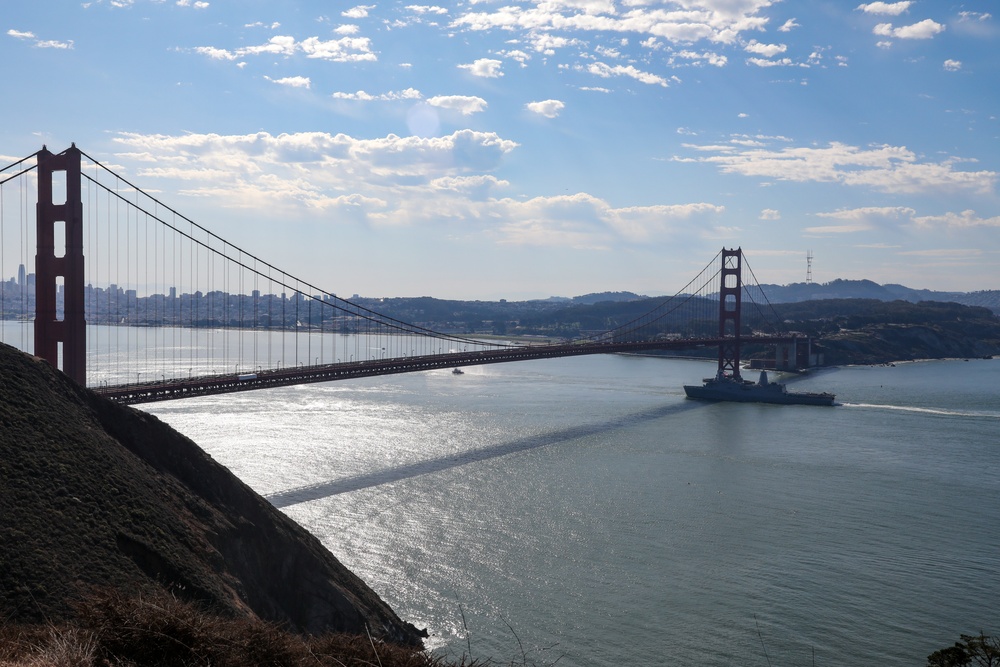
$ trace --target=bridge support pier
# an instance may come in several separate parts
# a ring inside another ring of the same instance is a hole
[[[81,192],[81,152],[74,145],[62,153],[54,155],[44,147],[38,154],[38,201],[36,207],[36,309],[34,325],[34,354],[59,369],[60,345],[62,346],[62,371],[79,384],[86,385],[86,338],[83,240],[83,208]],[[65,203],[53,202],[54,178],[58,173],[65,173]],[[57,297],[62,277],[63,308],[61,320],[57,308]],[[57,239],[63,254],[57,256]]]
[[[776,370],[796,370],[800,367],[798,351],[797,340],[787,343],[778,343],[775,347],[775,361],[774,366]]]

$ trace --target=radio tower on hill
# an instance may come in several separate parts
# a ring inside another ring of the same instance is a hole
[[[812,281],[812,267],[813,253],[810,249],[807,252],[807,270],[806,283],[811,285]]]

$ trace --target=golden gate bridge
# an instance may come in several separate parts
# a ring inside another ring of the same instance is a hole
[[[742,346],[767,344],[775,347],[774,366],[786,368],[808,365],[809,339],[781,332],[779,319],[765,298],[740,249],[721,250],[688,284],[641,316],[596,333],[557,342],[531,342],[436,330],[431,326],[390,317],[354,300],[344,299],[270,263],[186,217],[74,146],[55,155],[44,148],[0,169],[0,338],[55,365],[78,383],[121,403],[140,403],[290,385],[476,365],[593,354],[632,353],[717,347],[719,371],[739,375]]]

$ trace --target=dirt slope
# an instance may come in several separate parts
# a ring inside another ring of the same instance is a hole
[[[374,635],[396,643],[419,644],[420,632],[402,620],[366,585],[337,561],[316,539],[268,503],[190,441],[153,416],[105,400],[76,385],[45,363],[0,343],[0,619],[28,621],[65,619],[72,614],[72,601],[92,587],[109,587],[138,594],[159,588],[233,616],[253,616],[286,624],[292,630],[313,633],[340,631]]]

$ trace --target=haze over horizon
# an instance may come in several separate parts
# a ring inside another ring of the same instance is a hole
[[[759,281],[782,285],[806,281],[806,251],[813,251],[813,282],[864,279],[938,291],[1000,290],[1000,87],[997,19],[987,2],[784,3],[771,0],[472,0],[431,5],[384,3],[333,6],[314,0],[101,0],[45,3],[11,0],[4,3],[0,55],[7,65],[0,162],[4,165],[42,147],[59,152],[72,143],[228,241],[337,294],[519,300],[612,291],[672,295],[724,247],[742,246]]]

